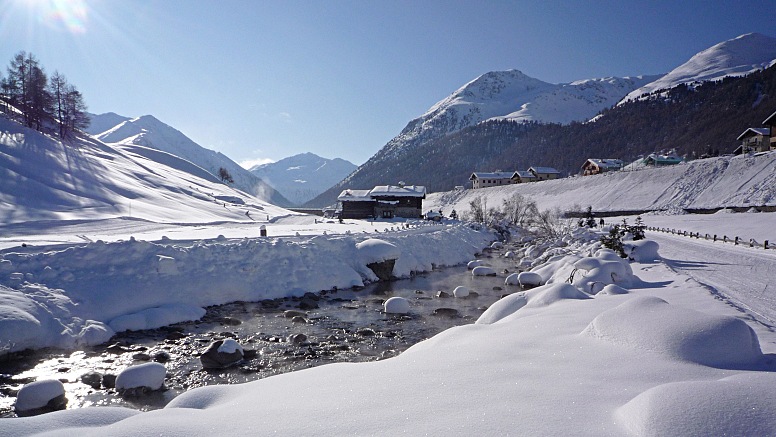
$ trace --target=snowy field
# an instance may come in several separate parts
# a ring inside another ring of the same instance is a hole
[[[0,435],[28,435],[37,433],[99,435],[132,435],[151,432],[166,435],[207,435],[239,432],[315,435],[413,434],[490,435],[771,435],[775,434],[776,340],[773,321],[746,305],[747,295],[735,296],[736,287],[752,285],[750,266],[740,263],[740,252],[750,253],[759,264],[761,277],[776,278],[776,256],[761,249],[737,248],[717,242],[725,257],[714,262],[731,266],[731,285],[702,283],[681,270],[701,270],[709,264],[693,260],[699,251],[687,250],[688,238],[656,234],[660,254],[683,257],[629,264],[615,260],[582,237],[556,253],[572,256],[535,267],[551,284],[513,295],[493,305],[476,324],[454,328],[413,347],[398,357],[372,363],[328,365],[236,386],[213,386],[193,390],[178,397],[164,409],[145,413],[117,408],[90,408],[57,412],[31,418],[3,419]],[[438,242],[402,247],[402,235],[455,232],[443,226],[368,235],[388,240],[415,256],[460,261],[488,242],[492,235],[473,231],[463,250],[460,243],[432,249]],[[301,268],[286,265],[293,258],[277,246],[294,242],[294,238],[269,239],[278,252],[263,252],[273,262],[284,281],[299,280]],[[703,217],[710,230],[716,226],[743,234],[749,227],[736,217],[756,216],[770,222],[771,214],[717,214]],[[602,271],[615,284],[594,295],[584,293],[592,279],[599,282]],[[306,261],[320,274],[335,267],[322,260],[332,253]],[[88,243],[85,247],[148,247],[151,243]],[[329,227],[323,246],[335,245],[354,236],[335,235]],[[564,283],[574,265],[585,274],[575,276],[574,287]],[[231,251],[246,243],[254,250],[263,246],[256,242],[237,242]],[[142,256],[133,260],[140,266],[149,258]],[[189,282],[179,275],[175,282],[184,286]],[[248,274],[231,270],[227,276]],[[106,253],[93,249],[97,259]],[[150,282],[134,282],[145,289]],[[657,215],[667,224],[672,218]],[[96,291],[93,282],[86,288]]]

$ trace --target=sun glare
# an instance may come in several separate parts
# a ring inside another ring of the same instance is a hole
[[[39,22],[49,27],[59,30],[64,30],[76,34],[83,34],[87,30],[86,25],[88,21],[88,8],[85,0],[24,0],[23,2],[29,8]]]

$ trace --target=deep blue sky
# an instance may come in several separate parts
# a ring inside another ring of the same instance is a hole
[[[222,152],[236,161],[278,159],[308,151],[330,158],[341,157],[361,165],[415,117],[467,82],[488,71],[515,68],[544,81],[558,83],[601,77],[665,73],[712,45],[752,31],[776,37],[772,19],[773,1],[431,1],[313,0],[303,1],[213,0],[0,0],[0,66],[6,67],[14,53],[24,49],[36,55],[49,74],[57,69],[81,90],[92,113],[114,112],[131,117],[150,114],[178,129],[203,146]]]

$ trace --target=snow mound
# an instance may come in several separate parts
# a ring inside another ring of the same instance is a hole
[[[454,289],[453,293],[453,296],[459,298],[464,298],[469,296],[470,295],[470,291],[467,287],[463,286],[458,286]]]
[[[570,284],[564,283],[558,283],[556,284],[548,284],[531,290],[526,292],[527,308],[545,307],[557,302],[565,300],[577,300],[590,299],[591,297]]]
[[[52,400],[58,397],[66,395],[63,383],[58,380],[40,380],[24,385],[18,392],[15,408],[18,411],[26,411],[43,408]]]
[[[578,270],[577,274],[573,274],[573,284],[588,293],[595,294],[599,292],[607,285],[616,283],[625,287],[630,287],[634,282],[634,276],[631,267],[627,261],[615,255],[613,259],[606,259],[606,253],[601,257],[592,257],[584,258],[576,262],[573,266]]]
[[[384,312],[390,314],[406,314],[410,312],[410,302],[405,298],[397,296],[387,299],[384,303]]]
[[[388,260],[394,260],[399,258],[401,253],[398,247],[384,240],[371,238],[356,244],[356,248],[359,256],[364,264],[378,263]]]
[[[508,275],[505,280],[505,285],[519,285],[519,273],[513,273],[509,275]]]
[[[496,276],[496,273],[494,269],[490,267],[484,266],[478,266],[472,269],[472,275],[475,276]]]
[[[609,284],[604,287],[596,296],[607,295],[612,295],[629,294],[628,290],[615,284]]]
[[[776,384],[776,374],[764,372],[739,374],[716,381],[686,381],[664,384],[645,391],[617,410],[616,415],[633,435],[673,435],[696,436],[725,435],[776,435],[776,397],[773,393],[773,388]],[[745,433],[741,428],[742,423],[746,424]],[[688,412],[687,407],[692,405],[692,410]]]
[[[226,338],[228,339],[224,339],[220,346],[216,349],[219,353],[232,354],[239,351],[241,354],[244,353],[244,349],[238,342],[230,338]]]
[[[650,240],[639,240],[630,242],[625,245],[630,259],[637,262],[653,262],[659,260],[658,250],[659,246],[657,242]]]
[[[476,267],[478,267],[484,265],[484,261],[480,260],[472,260],[467,263],[467,269],[472,270]]]
[[[763,358],[756,333],[743,321],[733,317],[706,314],[692,310],[671,305],[663,299],[647,296],[637,296],[618,306],[600,314],[582,331],[584,335],[626,347],[643,349],[669,356],[673,358],[718,368],[752,366]]]
[[[537,286],[541,285],[542,281],[542,277],[538,274],[534,272],[520,272],[518,275],[518,281],[521,286]]]
[[[149,329],[153,329],[181,322],[197,320],[205,315],[206,310],[198,306],[190,305],[182,303],[168,304],[146,309],[130,314],[119,316],[111,320],[108,324],[115,332],[144,330]]]
[[[163,386],[166,373],[166,367],[160,363],[146,363],[128,367],[118,374],[116,381],[116,389],[120,391],[141,388],[147,388],[151,390],[158,390]]]
[[[475,324],[492,324],[500,321],[506,317],[513,314],[525,306],[528,302],[525,296],[521,294],[512,294],[501,299],[493,304],[476,320]]]

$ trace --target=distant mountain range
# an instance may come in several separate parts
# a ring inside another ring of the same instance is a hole
[[[259,165],[252,167],[249,171],[273,187],[289,200],[292,204],[300,205],[312,199],[346,177],[358,167],[354,163],[338,158],[332,159],[326,159],[312,153],[304,153],[289,157],[273,163]]]
[[[773,65],[776,55],[776,38],[758,34],[747,34],[714,46],[695,55],[686,63],[666,75],[583,80],[564,84],[551,84],[528,76],[516,70],[487,73],[466,84],[413,120],[370,159],[342,181],[309,202],[306,206],[326,206],[336,201],[336,197],[343,189],[369,188],[374,185],[404,181],[428,186],[432,190],[453,188],[447,176],[456,175],[454,185],[460,185],[461,166],[468,166],[468,171],[491,171],[497,169],[524,169],[532,165],[553,166],[570,172],[568,161],[565,166],[550,162],[555,158],[541,153],[543,139],[534,137],[531,153],[510,153],[523,159],[531,157],[537,162],[493,161],[493,152],[504,153],[504,148],[538,124],[567,125],[590,120],[622,101],[638,99],[646,94],[683,84],[697,84],[730,76],[738,76]],[[463,163],[461,157],[450,154],[455,142],[465,141],[457,134],[477,126],[492,131],[487,136],[491,144],[466,142],[468,159]],[[571,142],[562,146],[575,158],[586,150],[602,150],[594,145]],[[601,158],[633,155],[637,144],[608,152],[613,156],[594,156]],[[512,126],[513,122],[522,123],[521,127]],[[665,147],[671,147],[670,141],[664,141]]]
[[[163,151],[184,159],[204,169],[214,176],[218,176],[220,167],[226,169],[234,180],[233,186],[250,194],[278,206],[292,206],[291,202],[271,186],[221,153],[202,147],[177,130],[150,115],[146,115],[132,119],[112,113],[96,115],[91,115],[91,126],[85,131],[103,142],[124,145],[138,145]]]

